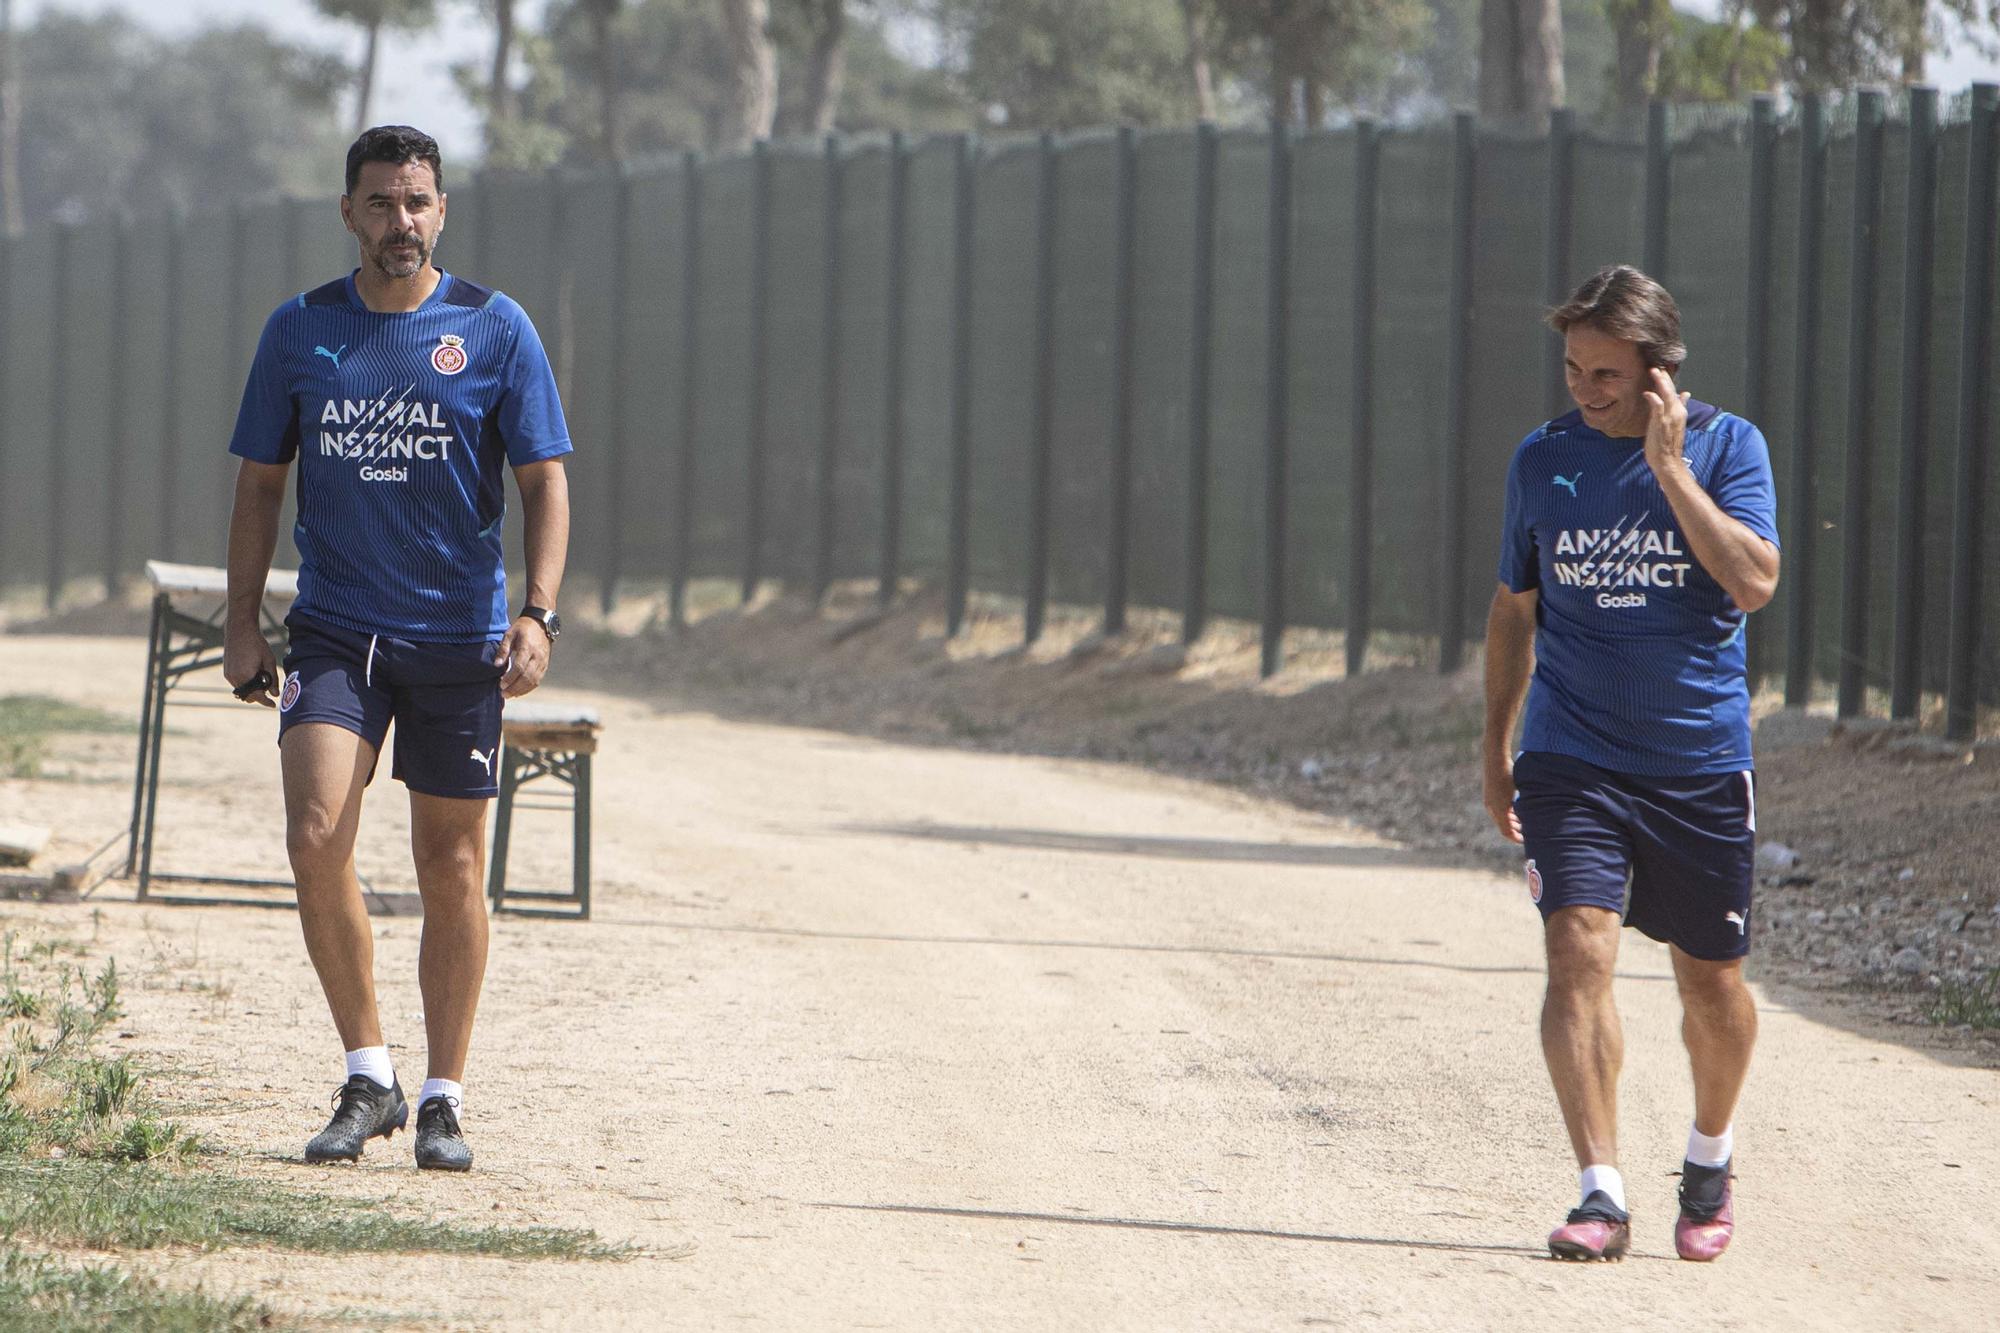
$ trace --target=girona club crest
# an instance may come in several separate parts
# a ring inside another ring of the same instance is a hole
[[[281,712],[289,712],[299,699],[302,688],[302,680],[298,673],[294,672],[287,676],[282,692],[279,706]]]
[[[1543,880],[1534,859],[1529,859],[1526,863],[1526,873],[1531,902],[1539,904],[1543,895]]]
[[[468,357],[463,346],[464,340],[461,336],[453,334],[440,335],[440,345],[431,353],[431,362],[435,370],[442,375],[453,376],[463,371],[468,363]]]

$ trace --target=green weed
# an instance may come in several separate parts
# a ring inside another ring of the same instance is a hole
[[[0,776],[31,779],[39,776],[50,737],[59,733],[117,734],[132,731],[134,726],[101,709],[73,704],[40,695],[0,696]]]
[[[630,1247],[606,1244],[591,1231],[538,1227],[465,1226],[394,1213],[379,1203],[342,1200],[240,1179],[199,1163],[203,1145],[174,1122],[160,1117],[139,1070],[127,1056],[105,1057],[91,1048],[103,1029],[122,1014],[119,970],[111,960],[94,972],[69,959],[78,950],[61,939],[37,941],[22,949],[15,934],[0,936],[0,1000],[12,1018],[0,1035],[0,1247],[9,1238],[36,1239],[50,1244],[141,1248],[174,1245],[214,1248],[253,1243],[304,1252],[437,1253],[531,1259],[617,1259],[637,1253]],[[209,1327],[142,1320],[63,1324],[53,1315],[33,1327]],[[23,1307],[27,1297],[11,1301],[0,1277],[0,1333],[7,1333],[6,1311]],[[49,1274],[39,1270],[18,1280],[39,1282]]]
[[[0,1234],[96,1248],[150,1249],[168,1245],[212,1249],[251,1244],[307,1253],[426,1253],[530,1259],[608,1260],[634,1257],[633,1247],[605,1243],[593,1231],[546,1227],[469,1226],[390,1213],[381,1203],[307,1194],[200,1169],[88,1159],[0,1160]]]
[[[2000,968],[1994,968],[1984,975],[1965,982],[1948,980],[1944,982],[1930,1008],[1928,1015],[1931,1021],[1942,1026],[1955,1026],[1968,1024],[1977,1029],[2000,1029]]]
[[[109,1267],[66,1268],[54,1262],[13,1251],[0,1251],[0,1333],[94,1333],[106,1329],[137,1330],[143,1333],[227,1333],[271,1327],[279,1322],[267,1309],[248,1298],[226,1301],[195,1291],[177,1291]]]

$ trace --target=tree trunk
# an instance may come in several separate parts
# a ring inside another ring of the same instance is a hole
[[[771,133],[776,109],[776,57],[768,32],[769,0],[719,0],[732,61],[731,104],[719,147],[725,151],[741,150]]]
[[[817,15],[806,77],[805,104],[801,111],[802,130],[816,136],[823,136],[835,128],[844,85],[846,57],[845,44],[845,0],[813,0]]]
[[[1616,46],[1616,72],[1618,105],[1622,110],[1635,111],[1643,109],[1656,91],[1661,50],[1671,12],[1669,0],[1613,0],[1606,8],[1613,23]]]
[[[21,104],[13,22],[13,0],[0,0],[0,227],[8,237],[18,237],[24,228],[19,168],[19,156]]]
[[[500,129],[513,117],[512,92],[508,77],[514,37],[515,0],[494,0],[496,32],[495,50],[490,79],[486,143],[489,156],[499,150]]]
[[[600,156],[603,161],[616,162],[622,157],[622,132],[616,47],[612,36],[612,25],[616,4],[600,1],[589,6],[600,107],[599,143]]]
[[[1298,97],[1296,63],[1291,47],[1278,34],[1273,33],[1271,41],[1271,90],[1272,116],[1277,123],[1290,126],[1297,122],[1296,109]]]
[[[369,116],[377,59],[378,43],[382,22],[379,14],[366,23],[366,40],[356,108],[355,133],[357,137],[370,126]]]
[[[1193,89],[1197,120],[1212,121],[1217,117],[1213,78],[1206,25],[1198,11],[1199,0],[1181,0],[1188,48],[1188,60]]]
[[[1906,21],[1907,26],[1903,38],[1902,61],[1902,82],[1907,85],[1923,84],[1925,77],[1928,38],[1927,25],[1927,0],[1906,0],[1910,11]]]
[[[1550,111],[1564,104],[1563,37],[1560,0],[1482,0],[1479,72],[1479,113],[1488,121],[1523,123],[1539,128],[1546,125]]]

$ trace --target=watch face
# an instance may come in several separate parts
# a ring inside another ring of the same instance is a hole
[[[551,638],[559,636],[561,632],[561,618],[557,612],[549,611],[543,622],[549,633]]]

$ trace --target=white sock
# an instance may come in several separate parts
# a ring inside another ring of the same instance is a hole
[[[347,1051],[345,1055],[347,1076],[364,1075],[379,1086],[390,1087],[394,1082],[393,1068],[388,1049],[384,1044]]]
[[[1618,1169],[1608,1165],[1591,1165],[1581,1172],[1581,1189],[1582,1201],[1586,1201],[1593,1192],[1601,1192],[1608,1196],[1615,1207],[1622,1212],[1627,1210],[1624,1182]]]
[[[1691,1127],[1688,1143],[1686,1160],[1694,1165],[1708,1167],[1722,1167],[1730,1161],[1733,1151],[1733,1124],[1716,1136],[1703,1135],[1697,1128]]]
[[[462,1112],[463,1086],[458,1082],[437,1078],[427,1078],[422,1087],[416,1100],[420,1108],[434,1096],[444,1096],[455,1115]]]

